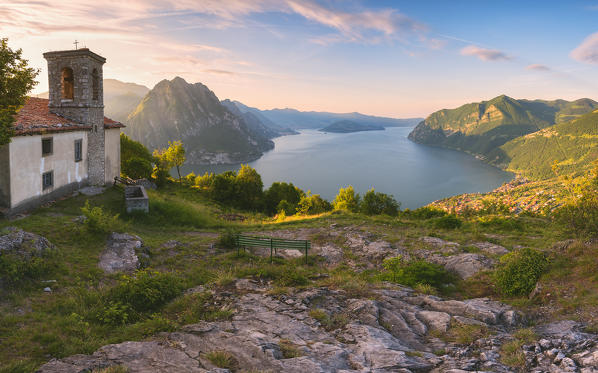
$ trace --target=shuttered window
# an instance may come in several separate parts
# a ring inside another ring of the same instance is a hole
[[[77,139],[79,140],[75,140],[74,144],[74,148],[75,162],[83,161],[82,160],[82,139]]]

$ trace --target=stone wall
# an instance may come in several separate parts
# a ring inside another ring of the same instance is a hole
[[[6,208],[10,207],[10,170],[9,145],[0,146],[0,208],[2,207]]]
[[[117,176],[120,176],[120,168],[121,164],[120,153],[120,137],[121,129],[119,128],[105,130],[105,180],[106,184],[114,182],[114,178]]]

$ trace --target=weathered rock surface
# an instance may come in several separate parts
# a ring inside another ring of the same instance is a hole
[[[485,252],[490,254],[495,255],[501,256],[506,254],[510,251],[504,247],[500,245],[491,243],[489,242],[477,242],[472,244],[472,246],[476,247]]]
[[[9,233],[0,236],[0,255],[5,254],[15,254],[27,260],[33,257],[43,257],[56,250],[55,246],[44,237],[33,233],[27,232],[15,227],[9,227],[4,230]]]
[[[429,336],[431,330],[447,330],[452,325],[466,320],[483,325],[500,335],[504,335],[521,321],[521,317],[507,305],[485,299],[476,299],[463,302],[416,294],[410,289],[397,286],[375,291],[371,299],[355,299],[341,291],[319,288],[304,290],[288,295],[275,296],[264,294],[254,281],[241,280],[236,288],[243,289],[241,294],[214,295],[227,300],[235,313],[231,321],[203,322],[186,326],[180,332],[164,333],[155,341],[141,342],[127,342],[102,347],[92,355],[77,355],[50,362],[39,369],[39,373],[74,372],[120,364],[125,365],[132,372],[214,372],[214,367],[205,354],[217,350],[229,351],[243,369],[282,372],[418,372],[441,371],[439,367],[471,367],[476,369],[481,366],[479,358],[467,356],[462,347]],[[280,345],[282,339],[294,344],[302,356],[286,359]],[[314,308],[327,319],[312,318]],[[446,354],[440,357],[434,353],[439,350],[446,350]]]
[[[140,263],[135,250],[139,249],[143,246],[143,242],[138,236],[118,233],[112,233],[109,238],[105,249],[100,256],[99,267],[107,273],[124,272],[128,272],[133,271],[139,268]]]

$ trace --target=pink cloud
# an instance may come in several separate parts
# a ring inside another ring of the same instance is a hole
[[[511,60],[512,58],[502,51],[484,48],[473,45],[469,45],[460,50],[461,55],[470,56],[474,56],[478,58],[483,61],[490,61]]]
[[[593,64],[598,64],[598,32],[590,35],[578,46],[570,53],[570,57],[578,61]]]

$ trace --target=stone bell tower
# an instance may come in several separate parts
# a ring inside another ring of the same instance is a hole
[[[105,181],[105,144],[103,90],[103,75],[102,66],[107,60],[85,48],[80,49],[48,52],[43,54],[48,63],[49,101],[49,111],[53,113],[77,122],[89,127],[87,157],[89,182],[93,185],[103,185]]]

